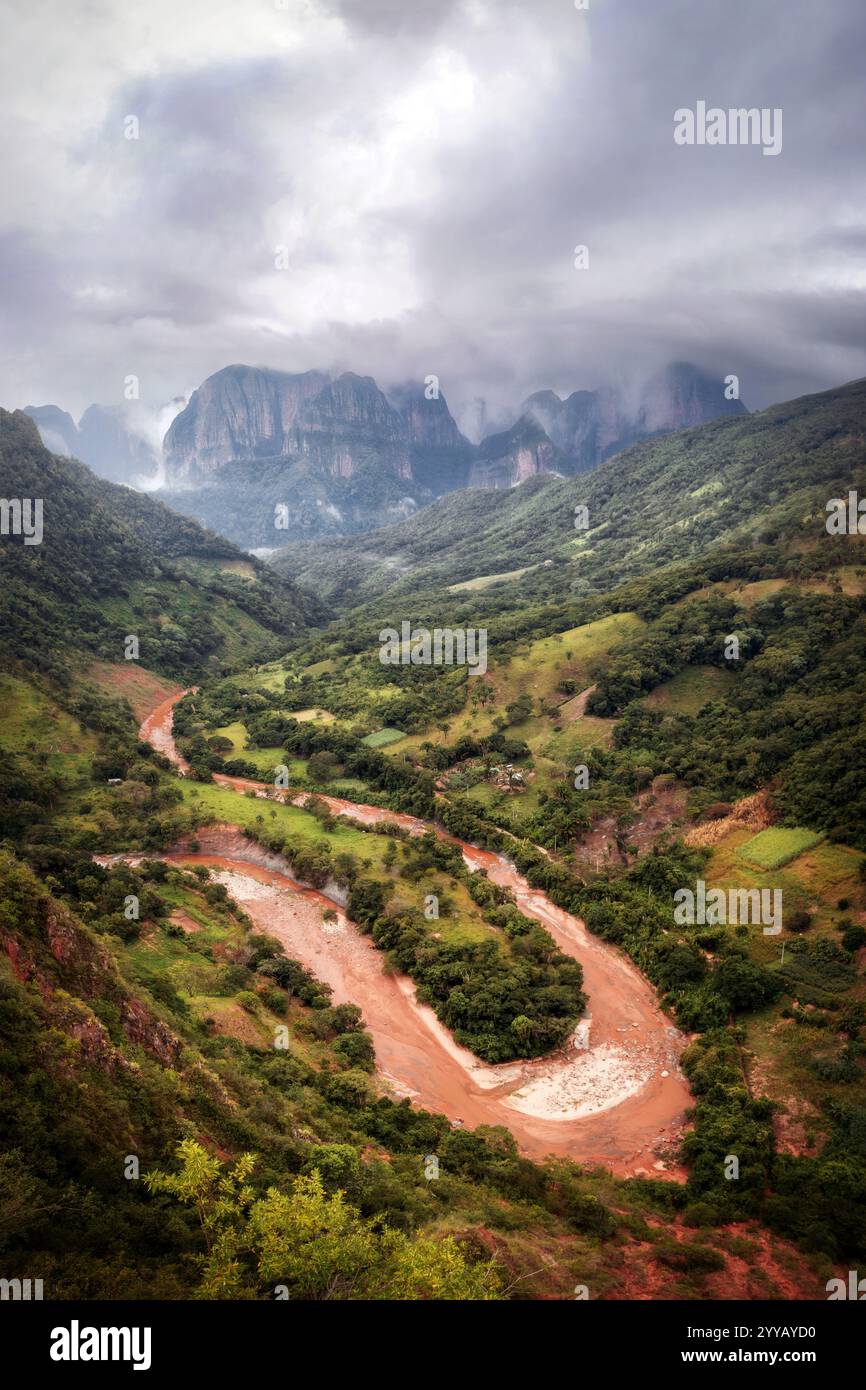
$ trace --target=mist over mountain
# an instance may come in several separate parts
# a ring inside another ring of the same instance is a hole
[[[336,607],[395,601],[401,611],[412,611],[438,593],[444,621],[461,585],[460,604],[478,603],[481,610],[504,594],[512,605],[559,600],[568,595],[582,595],[735,543],[749,549],[760,535],[774,535],[782,521],[792,527],[832,496],[843,496],[863,468],[862,438],[866,424],[866,379],[750,414],[746,411],[673,434],[656,433],[573,478],[528,474],[520,485],[489,496],[481,484],[442,498],[405,524],[323,545],[314,541],[290,543],[271,557],[271,567]],[[527,452],[540,449],[541,430],[526,417],[509,435],[521,439]],[[582,503],[588,510],[588,529],[575,529],[575,508]],[[499,454],[494,438],[485,446]]]
[[[688,363],[674,363],[654,375],[632,396],[621,388],[608,387],[595,391],[577,390],[563,400],[551,390],[537,391],[524,402],[523,413],[538,422],[552,442],[574,461],[573,472],[591,468],[631,444],[655,434],[668,433],[709,422],[717,417],[746,414],[742,400],[728,398],[723,384]]]
[[[568,476],[585,470],[640,439],[746,412],[741,401],[727,399],[724,385],[688,363],[670,365],[630,393],[621,388],[574,392],[563,401],[552,391],[537,392],[526,401],[513,425],[472,444],[458,428],[435,376],[382,390],[372,377],[345,372],[333,378],[318,370],[295,374],[237,364],[208,377],[171,424],[164,441],[165,501],[245,546],[266,549],[291,538],[354,534],[402,520],[443,494],[464,488],[507,489],[537,474]]]
[[[160,454],[154,443],[133,429],[125,411],[119,407],[109,407],[93,404],[86,409],[77,424],[69,413],[52,404],[40,406],[26,406],[23,412],[36,422],[43,445],[52,452],[65,457],[76,457],[89,466],[99,477],[139,488],[153,486],[159,478]]]

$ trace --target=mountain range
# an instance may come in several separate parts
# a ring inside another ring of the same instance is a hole
[[[576,391],[564,399],[548,389],[529,396],[511,427],[472,444],[460,430],[434,377],[381,390],[372,377],[346,372],[334,377],[320,371],[290,373],[236,364],[214,373],[193,394],[164,435],[162,461],[126,426],[122,412],[91,406],[77,425],[57,406],[27,407],[50,449],[82,457],[99,475],[134,485],[159,472],[164,484],[159,494],[164,502],[248,549],[275,550],[285,540],[357,534],[402,521],[443,494],[466,488],[505,490],[539,474],[573,475],[590,469],[637,440],[746,412],[741,400],[728,400],[722,384],[690,364],[678,363],[661,370],[634,393],[613,387]]]
[[[296,541],[271,556],[271,566],[336,607],[355,608],[370,601],[410,613],[428,607],[434,594],[447,623],[456,592],[464,606],[474,595],[488,607],[607,589],[650,571],[733,545],[752,546],[782,523],[794,525],[862,478],[866,380],[747,414],[716,420],[702,426],[640,441],[586,473],[569,478],[533,476],[514,489],[495,493],[471,489],[444,497],[404,524],[322,545]],[[575,528],[578,506],[587,508],[587,528]]]

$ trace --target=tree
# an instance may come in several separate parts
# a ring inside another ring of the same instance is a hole
[[[507,704],[506,709],[508,724],[519,724],[531,716],[533,707],[531,695],[527,692],[522,692],[514,701]]]
[[[314,782],[327,782],[333,779],[339,767],[339,762],[335,754],[326,750],[322,750],[312,754],[308,762],[307,771],[308,778]]]
[[[148,1191],[171,1194],[198,1213],[206,1249],[200,1258],[202,1277],[195,1296],[201,1299],[259,1299],[271,1297],[305,1300],[493,1300],[502,1296],[493,1263],[470,1264],[452,1237],[439,1240],[421,1235],[410,1236],[364,1217],[346,1201],[342,1190],[327,1194],[313,1154],[308,1172],[296,1178],[289,1193],[272,1187],[261,1197],[249,1182],[256,1158],[245,1153],[230,1170],[193,1140],[184,1140],[177,1150],[182,1165],[178,1173],[153,1172],[144,1177]],[[355,1174],[347,1145],[326,1145],[321,1159],[329,1174]]]
[[[731,957],[722,961],[716,968],[712,977],[713,984],[734,1011],[749,1011],[760,1007],[776,998],[782,989],[779,980],[764,968],[745,959]]]

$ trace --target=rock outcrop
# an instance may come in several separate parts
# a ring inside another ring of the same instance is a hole
[[[470,470],[468,485],[474,488],[510,488],[540,473],[551,473],[565,476],[573,471],[568,458],[551,440],[537,421],[530,416],[524,414],[509,431],[489,437],[482,442]]]
[[[417,484],[416,461],[424,475],[427,451],[453,451],[460,460],[471,450],[449,412],[444,397],[428,401],[421,392],[403,388],[392,403],[371,377],[345,372],[332,381],[320,372],[293,374],[239,365],[222,369],[204,382],[173,422],[164,441],[167,487],[192,486],[217,477],[223,464],[261,459],[305,460],[319,477],[351,479],[374,462],[383,474]],[[420,486],[429,487],[431,479],[423,475]]]

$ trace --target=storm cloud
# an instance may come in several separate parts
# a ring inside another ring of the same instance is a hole
[[[866,374],[866,297],[862,55],[866,47],[866,12],[860,0],[730,0],[589,0],[585,11],[567,0],[161,0],[134,4],[35,0],[5,6],[0,63],[5,121],[0,249],[4,312],[0,321],[0,401],[7,407],[53,401],[77,415],[90,402],[119,403],[127,376],[138,376],[143,402],[155,410],[231,361],[288,369],[353,369],[386,383],[434,374],[468,428],[480,396],[495,420],[537,387],[564,391],[642,376],[676,358],[738,378],[750,408]],[[674,112],[702,101],[720,108],[781,108],[784,148],[772,159],[753,146],[680,146],[673,141]],[[574,269],[575,246],[588,246],[589,269]]]

